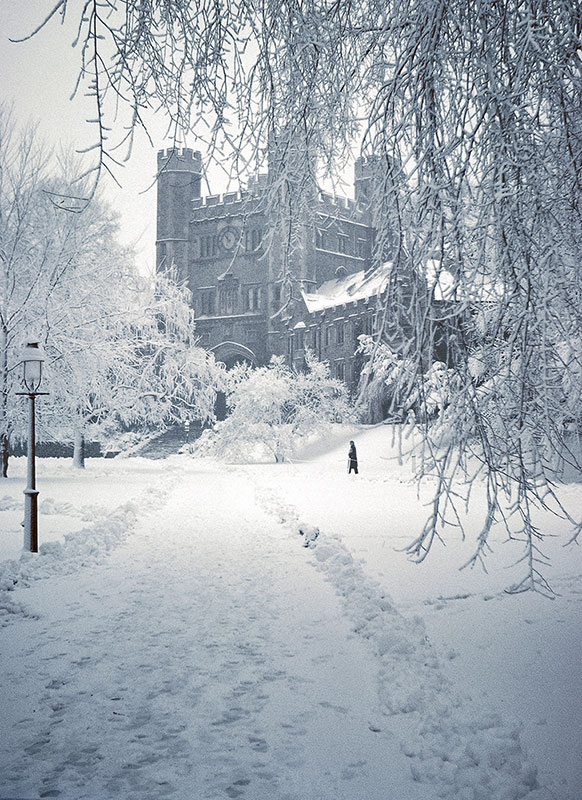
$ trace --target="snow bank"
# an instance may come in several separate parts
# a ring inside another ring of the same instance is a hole
[[[379,691],[384,713],[388,715],[408,715],[410,722],[403,750],[411,762],[411,773],[414,781],[433,787],[434,797],[464,800],[541,800],[544,796],[538,786],[536,769],[528,761],[521,745],[519,729],[504,722],[500,715],[477,715],[469,697],[458,695],[444,675],[436,654],[427,636],[423,620],[418,616],[408,618],[399,613],[389,596],[367,576],[361,563],[356,562],[338,537],[320,532],[315,526],[301,521],[295,508],[267,490],[257,489],[257,499],[260,505],[294,533],[304,533],[305,544],[313,550],[314,563],[342,598],[344,612],[352,623],[354,632],[368,641],[379,661]]]
[[[73,533],[66,534],[62,541],[49,541],[40,545],[38,553],[22,552],[20,558],[0,562],[0,626],[6,623],[9,615],[18,614],[28,616],[24,606],[6,594],[18,587],[29,586],[35,581],[74,572],[84,567],[100,563],[112,549],[123,543],[134,529],[138,516],[160,505],[170,490],[169,481],[163,481],[158,487],[146,489],[135,499],[120,506],[111,513],[103,515],[91,524]],[[61,514],[65,511],[71,512],[70,504],[59,503],[49,497],[39,507],[44,514]],[[12,509],[22,504],[7,496],[0,500],[0,508]]]

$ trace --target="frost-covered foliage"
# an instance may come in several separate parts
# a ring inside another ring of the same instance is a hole
[[[149,285],[146,292],[141,294],[136,316],[131,321],[131,331],[136,349],[134,380],[129,387],[126,383],[120,387],[126,394],[124,423],[145,420],[148,424],[160,427],[192,420],[213,421],[216,392],[223,388],[225,377],[224,365],[215,361],[212,354],[198,346],[190,291],[183,285],[179,285],[169,274],[157,274],[154,282]]]
[[[418,375],[414,360],[393,351],[386,342],[377,341],[370,335],[360,335],[357,353],[362,354],[366,359],[361,372],[358,406],[365,421],[374,422],[389,418],[404,421],[412,414],[415,419],[442,423],[445,413],[458,389],[458,377],[456,372],[441,361],[434,361],[423,374]]]
[[[332,175],[334,164],[351,154],[357,141],[370,169],[378,261],[389,252],[399,276],[406,272],[421,285],[430,272],[427,291],[404,293],[391,281],[380,335],[395,339],[391,327],[400,328],[408,362],[397,390],[404,401],[416,393],[432,361],[443,359],[432,353],[435,328],[444,327],[455,341],[455,386],[446,410],[450,435],[431,438],[431,413],[426,413],[424,467],[438,476],[433,515],[410,549],[411,556],[422,561],[436,536],[436,527],[458,503],[452,487],[460,466],[486,476],[491,496],[478,557],[483,558],[492,521],[499,516],[498,493],[515,493],[514,515],[521,516],[527,569],[522,588],[546,588],[536,563],[542,534],[532,526],[532,506],[549,501],[559,459],[580,467],[568,430],[581,431],[580,358],[574,347],[582,325],[582,225],[580,203],[582,177],[582,10],[579,3],[545,0],[484,3],[473,0],[364,0],[360,3],[292,0],[283,7],[275,0],[188,0],[150,5],[134,0],[117,0],[104,15],[98,2],[84,5],[78,21],[83,57],[82,85],[86,83],[96,105],[98,170],[103,167],[115,142],[105,137],[105,125],[114,115],[109,100],[125,98],[138,125],[144,108],[165,107],[178,129],[195,131],[219,160],[227,152],[238,170],[259,163],[266,150],[275,158],[270,198],[282,235],[273,252],[284,276],[293,282],[293,257],[301,252],[300,228],[308,204],[310,179],[320,168]],[[487,332],[482,334],[474,308],[487,307]],[[438,298],[446,276],[449,304],[444,312]],[[69,10],[66,3],[58,2],[49,18]]]
[[[363,334],[358,337],[357,353],[365,359],[361,372],[357,404],[360,416],[365,422],[374,423],[391,416],[404,417],[411,406],[414,398],[406,397],[407,405],[398,388],[404,381],[404,377],[411,366],[410,360],[393,351],[386,342],[376,340],[370,335]]]
[[[79,466],[82,462],[84,438],[101,441],[128,427],[138,430],[157,428],[188,419],[211,419],[223,371],[209,353],[197,347],[189,291],[164,274],[153,282],[138,276],[131,253],[116,243],[116,217],[96,198],[78,214],[59,208],[53,197],[62,195],[63,181],[50,177],[47,157],[31,131],[17,139],[9,113],[0,109],[0,362],[0,443],[2,447],[2,472],[6,474],[10,439],[26,436],[26,404],[16,393],[21,379],[20,350],[26,337],[32,334],[45,347],[46,359],[42,390],[50,393],[38,403],[38,435],[41,440],[74,441]]]
[[[102,257],[98,269],[79,284],[72,283],[73,293],[87,298],[71,319],[66,319],[72,304],[58,304],[60,322],[46,342],[51,395],[46,404],[44,428],[52,435],[82,445],[78,438],[104,442],[120,442],[119,432],[131,429],[134,437],[187,420],[212,420],[214,405],[223,370],[211,354],[197,346],[189,290],[177,285],[168,275],[158,275],[154,282],[140,278],[134,271],[124,272],[116,260],[107,271]]]
[[[19,350],[26,335],[41,336],[36,326],[44,323],[47,298],[51,298],[74,256],[71,244],[77,222],[76,215],[62,214],[56,227],[57,212],[43,189],[48,188],[48,163],[50,154],[40,146],[33,127],[16,134],[14,120],[7,105],[0,105],[0,451],[1,455],[0,474],[6,475],[9,439],[22,422],[24,402],[13,395],[19,388]]]
[[[330,376],[328,364],[318,361],[308,352],[306,358],[306,372],[296,373],[285,365],[282,357],[274,357],[267,366],[255,368],[246,363],[237,364],[229,372],[226,387],[226,402],[230,412],[226,419],[216,423],[213,429],[206,431],[193,449],[197,453],[248,462],[261,457],[267,452],[278,461],[285,461],[290,457],[298,440],[320,430],[328,424],[345,421],[351,417],[345,385]]]
[[[391,220],[399,234],[396,258],[419,274],[432,257],[437,265],[426,303],[411,304],[410,313],[419,345],[402,391],[413,394],[427,372],[434,326],[442,320],[438,279],[446,272],[449,279],[448,331],[455,344],[454,380],[448,380],[448,406],[434,421],[426,414],[423,471],[437,474],[433,514],[408,551],[417,560],[425,558],[444,518],[457,522],[456,506],[465,502],[452,487],[455,480],[485,476],[489,500],[476,560],[484,560],[492,522],[502,519],[499,497],[506,493],[512,497],[511,526],[518,520],[524,547],[525,577],[514,589],[534,588],[549,591],[542,574],[542,531],[535,529],[531,512],[544,502],[563,514],[552,487],[560,459],[577,461],[566,426],[581,429],[582,407],[579,402],[580,355],[562,353],[578,337],[581,321],[582,220],[580,216],[582,71],[580,57],[582,18],[579,6],[550,2],[486,4],[413,1],[383,9],[384,24],[373,45],[386,56],[385,68],[370,89],[373,97],[366,140],[378,163],[378,193],[393,209]]]

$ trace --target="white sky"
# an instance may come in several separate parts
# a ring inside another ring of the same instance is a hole
[[[83,96],[83,89],[76,98],[71,99],[79,69],[81,55],[80,49],[73,46],[82,0],[68,0],[67,17],[63,25],[59,14],[55,15],[45,28],[28,41],[21,43],[11,43],[9,38],[20,38],[29,34],[42,22],[57,4],[57,0],[0,0],[0,100],[12,101],[14,114],[19,124],[38,123],[43,138],[54,148],[82,149],[96,143],[95,126],[85,121],[97,115],[91,101]],[[135,248],[140,270],[145,273],[153,271],[155,260],[156,197],[154,181],[157,151],[173,144],[166,136],[167,120],[160,114],[146,117],[153,146],[141,130],[138,134],[130,160],[115,173],[121,189],[106,174],[102,179],[101,187],[106,197],[121,216],[121,241]],[[203,184],[203,194],[235,189],[221,169],[210,167],[206,174],[207,184]],[[351,167],[346,174],[347,183],[339,188],[340,193],[351,193],[352,174]],[[112,141],[119,142],[122,121],[118,121],[118,129],[112,133]],[[188,146],[205,151],[193,138],[188,141]],[[330,188],[324,180],[323,185]]]
[[[95,140],[95,126],[87,123],[86,118],[96,117],[86,97],[70,99],[78,72],[80,52],[71,46],[76,32],[74,23],[79,4],[74,1],[69,13],[70,21],[63,26],[58,15],[30,41],[18,44],[11,43],[8,39],[27,35],[42,21],[56,4],[56,0],[0,0],[0,99],[12,102],[15,116],[19,123],[37,122],[44,140],[55,148],[71,146],[76,149],[90,146]],[[133,245],[137,253],[141,272],[153,270],[156,216],[155,203],[155,187],[150,188],[156,171],[156,152],[164,146],[163,120],[152,120],[151,134],[154,141],[153,148],[143,133],[139,136],[132,157],[125,167],[117,171],[117,178],[122,185],[120,190],[108,176],[103,181],[103,189],[108,200],[121,215],[121,238],[124,243]]]

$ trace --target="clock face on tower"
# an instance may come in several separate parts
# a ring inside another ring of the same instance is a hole
[[[230,251],[235,247],[239,240],[240,236],[238,229],[234,227],[226,227],[220,232],[219,236],[219,240],[221,245],[225,250]]]

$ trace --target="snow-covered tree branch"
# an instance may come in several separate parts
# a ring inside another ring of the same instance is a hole
[[[0,114],[0,277],[2,292],[0,298],[0,443],[2,447],[2,474],[6,476],[10,442],[24,433],[24,407],[16,393],[20,379],[20,348],[31,331],[42,341],[47,355],[45,385],[50,393],[39,409],[39,432],[42,439],[75,442],[75,461],[81,467],[84,438],[105,441],[119,429],[158,429],[183,420],[213,419],[216,391],[221,385],[223,370],[209,353],[196,346],[195,326],[189,291],[167,275],[158,275],[154,283],[139,276],[131,253],[116,243],[116,217],[97,198],[80,214],[71,214],[56,206],[49,195],[62,194],[68,184],[49,175],[48,156],[30,132],[22,139],[10,134],[12,122],[8,111]]]
[[[358,148],[373,162],[378,262],[390,249],[397,275],[407,272],[417,290],[402,292],[395,280],[389,288],[381,332],[389,340],[409,343],[397,393],[403,404],[429,402],[425,377],[436,357],[434,332],[443,331],[455,346],[447,367],[455,372],[446,407],[438,412],[439,436],[433,437],[435,418],[426,407],[424,437],[425,468],[436,470],[440,487],[432,520],[444,520],[444,507],[454,508],[453,479],[460,465],[486,477],[491,496],[478,554],[485,553],[488,531],[499,513],[498,494],[517,491],[514,515],[528,554],[525,587],[544,588],[531,557],[542,535],[532,524],[532,508],[552,494],[557,462],[570,462],[579,468],[580,360],[573,345],[581,327],[581,237],[580,200],[582,161],[582,11],[578,4],[547,0],[482,3],[477,0],[404,0],[400,2],[288,2],[167,2],[152,5],[132,0],[110,0],[106,4],[59,2],[47,24],[54,24],[56,13],[78,14],[82,72],[96,103],[98,166],[115,162],[102,129],[112,118],[110,100],[126,100],[131,120],[128,143],[145,107],[166,109],[172,131],[193,131],[217,162],[238,173],[260,162],[267,150],[274,164],[270,204],[284,234],[280,269],[291,285],[301,217],[307,207],[309,178],[322,168],[330,173]],[[436,533],[431,522],[423,535],[410,546],[413,557],[424,557]],[[441,301],[445,290],[448,302],[444,315]]]

